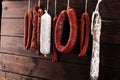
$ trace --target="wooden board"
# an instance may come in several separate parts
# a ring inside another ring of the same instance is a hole
[[[63,55],[59,54],[59,58],[60,58],[59,62],[55,63],[51,63],[51,58],[52,54],[48,55],[47,59],[42,56],[35,55],[35,51],[28,50],[28,51],[23,48],[23,38],[24,34],[23,32],[24,20],[23,22],[25,12],[27,12],[28,1],[24,0],[6,0],[2,2],[2,24],[0,28],[0,76],[0,80],[14,80],[12,79],[19,80],[23,80],[21,79],[30,80],[81,80],[89,80],[90,66],[91,45],[90,44],[89,51],[89,56],[83,57],[79,57],[78,55],[79,51],[75,49],[73,51],[71,54]],[[100,13],[102,17],[102,21],[103,23],[102,27],[101,40],[100,61],[100,75],[99,80],[118,80],[120,79],[119,75],[120,71],[120,64],[119,66],[120,60],[120,53],[119,55],[120,49],[120,31],[119,27],[120,23],[120,15],[119,17],[120,11],[119,12],[120,5],[120,1],[118,0],[109,0],[105,1],[105,0],[100,4]],[[85,0],[71,0],[70,2],[70,6],[76,9],[78,21],[80,21],[81,15],[84,11],[85,4]],[[56,0],[58,1],[57,6],[57,15],[64,9],[66,9],[67,0]],[[88,13],[91,15],[95,8],[97,1],[89,0],[88,1]],[[54,14],[54,0],[50,0],[49,7],[49,12],[53,18]],[[41,0],[41,5],[42,7],[46,7],[46,0]],[[31,4],[31,11],[33,6],[33,5],[39,0],[33,0]]]
[[[3,10],[2,17],[5,18],[23,18],[25,13],[27,10],[28,1],[24,0],[20,1],[21,2],[17,1],[3,1]],[[101,5],[100,6],[100,14],[101,12],[102,19],[106,20],[111,19],[118,19],[116,20],[120,19],[120,15],[119,17],[120,11],[119,12],[120,5],[120,1],[118,0],[108,0],[106,1],[102,1]],[[84,9],[85,5],[85,0],[76,0],[78,1],[71,0],[70,2],[70,6],[74,8],[75,8],[76,12],[77,10],[77,15],[80,20],[81,17],[82,12],[83,14],[85,7]],[[57,0],[57,14],[59,14],[61,10],[66,9],[67,0]],[[97,1],[89,0],[88,3],[88,13],[92,14],[93,10],[94,11]],[[50,0],[49,7],[49,12],[53,17],[54,15],[54,0]],[[41,6],[42,4],[45,8],[46,6],[46,0],[41,0]],[[33,1],[32,0],[31,7],[32,8],[34,4],[35,3],[37,2],[37,0]],[[61,5],[63,6],[60,6]]]
[[[89,78],[89,67],[84,65],[74,64],[74,65],[71,63],[57,62],[59,63],[51,63],[51,61],[47,60],[40,59],[34,58],[25,57],[21,56],[11,55],[5,54],[1,54],[0,57],[0,62],[3,64],[0,64],[1,68],[0,66],[0,69],[6,71],[20,74],[25,75],[34,76],[39,77],[45,79],[43,78],[50,80],[63,80],[63,79],[67,80],[71,80],[82,79],[87,80],[86,77]],[[73,74],[77,74],[73,76],[72,76]],[[69,68],[70,67],[72,68]]]
[[[36,56],[35,51],[27,50],[24,49],[23,44],[23,38],[19,37],[15,37],[1,36],[1,47],[0,52],[8,53],[11,54],[15,54],[27,56],[39,57],[41,57],[37,55]],[[116,45],[112,44],[114,45],[106,44],[101,44],[101,55],[106,56],[112,56],[110,57],[115,56],[113,57],[117,56],[115,57],[120,56],[119,51],[120,51],[119,48],[120,48],[119,45]],[[74,52],[77,54],[79,53]],[[49,55],[48,57],[50,57]]]
[[[23,37],[24,35],[24,20],[22,19],[2,19],[1,22],[2,25],[1,30],[1,35],[5,35],[8,36],[6,35],[11,36],[16,36]]]
[[[32,77],[19,74],[15,73],[13,73],[5,71],[0,70],[0,80],[31,80],[29,79],[36,80],[44,80],[41,78],[36,78]]]
[[[120,22],[118,22],[115,20],[111,21],[104,21],[102,25],[101,39],[101,43],[118,44],[120,44],[120,29],[119,28]],[[24,20],[22,19],[2,19],[2,20],[1,35],[4,36],[2,35],[6,36],[19,37],[23,38],[24,34]]]
[[[45,59],[51,59],[52,53],[50,55],[49,54],[47,58],[44,58],[43,55],[41,55],[39,56],[35,54],[35,51],[27,50],[24,49],[23,44],[23,38],[21,37],[13,37],[5,36],[1,36],[1,45],[0,52],[1,52],[5,54],[22,55],[21,56],[35,57]],[[89,60],[87,58],[83,59],[81,59],[79,60],[78,53],[73,52],[76,53],[72,55],[71,53],[70,56],[69,55],[65,55],[69,57],[68,58],[71,62],[77,62],[82,63],[80,62],[85,63]],[[64,58],[63,56],[63,60],[64,62]],[[75,58],[78,57],[77,59]],[[66,58],[68,57],[64,57]],[[77,61],[78,59],[79,61]]]
[[[23,78],[27,78],[25,76],[30,76],[34,78],[34,77],[43,79],[48,80],[74,80],[81,79],[88,80],[89,78],[89,74],[90,68],[89,70],[89,65],[87,66],[88,65],[79,64],[64,62],[51,63],[51,61],[49,60],[45,60],[36,58],[32,58],[20,56],[14,55],[5,54],[1,54],[0,57],[0,62],[3,64],[0,64],[1,67],[0,68],[1,70],[14,73],[19,74],[24,76]],[[120,62],[115,60],[115,58],[111,60],[110,58],[105,58],[109,60],[102,60],[106,57],[102,58],[101,57],[101,62],[100,73],[103,73],[99,75],[102,75],[107,76],[108,79],[110,76],[111,75],[111,77],[114,77],[114,76],[109,73],[109,70],[115,71],[113,73],[111,72],[112,74],[115,73],[116,73],[115,78],[116,77],[118,77],[119,73],[118,74],[120,67],[120,66],[116,64]],[[16,74],[8,74],[9,77],[13,79],[15,75]],[[19,80],[20,76],[19,76],[15,77],[15,79],[19,78],[17,79]],[[112,60],[114,60],[115,62],[112,63]],[[109,61],[110,62],[105,62],[105,61]],[[16,66],[17,64],[17,68]],[[2,72],[1,74],[3,74]],[[75,74],[77,75],[74,75]]]
[[[49,56],[46,58],[42,57],[44,56],[39,56],[35,54],[35,52],[28,50],[30,51],[24,50],[22,42],[23,42],[23,38],[19,39],[21,38],[15,37],[6,37],[2,36],[1,48],[0,51],[3,53],[11,54],[16,55],[18,55],[30,57],[36,57],[42,59],[47,59],[51,60],[51,55],[47,55]],[[119,45],[109,45],[109,46],[105,44],[101,44],[101,52],[100,50],[101,57],[105,58],[106,57],[113,57],[113,58],[106,60],[109,61],[111,60],[111,62],[117,60],[119,61],[119,59],[118,57],[120,57],[119,50],[120,52],[119,47],[120,49]],[[78,57],[78,53],[71,53],[73,54],[63,55],[62,55],[61,59],[64,63],[64,61],[77,63],[84,64],[89,64],[90,62],[90,58],[88,57],[84,58],[80,58]],[[14,42],[10,41],[13,40],[14,40]],[[118,59],[116,59],[117,57]],[[7,40],[9,41],[6,41]],[[113,59],[115,60],[112,60]],[[117,67],[117,64],[116,65]]]

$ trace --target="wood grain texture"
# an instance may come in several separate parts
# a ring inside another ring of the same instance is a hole
[[[40,57],[36,54],[35,55],[35,51],[27,50],[24,49],[23,44],[23,38],[19,37],[10,37],[6,36],[2,37],[1,35],[1,45],[0,52],[3,52],[11,54],[18,54],[26,56],[36,57]],[[13,38],[14,38],[14,39],[13,40]]]
[[[28,50],[29,51],[24,50],[23,45],[23,38],[13,37],[1,36],[2,39],[0,52],[9,54],[18,55],[30,57],[34,57],[47,60],[51,60],[51,55],[53,54],[48,55],[48,57],[46,58],[42,57],[44,56],[39,56],[35,54],[35,52]],[[101,49],[100,53],[102,59],[103,56],[103,59],[100,60],[107,61],[112,61],[110,62],[114,61],[119,62],[119,57],[120,57],[119,50],[120,52],[119,47],[120,49],[119,45],[109,45],[108,47],[108,44],[101,44]],[[83,64],[87,65],[90,64],[90,59],[91,58],[87,57],[82,58],[78,57],[78,53],[74,53],[76,52],[72,53],[68,55],[61,55],[61,57],[60,61],[65,62],[74,63]],[[116,65],[117,68],[117,64],[118,63],[113,62],[113,64],[115,63]],[[14,42],[12,41],[13,39],[14,41]],[[106,58],[108,57],[109,59]],[[118,66],[120,67],[119,64]],[[116,59],[117,57],[118,59]],[[6,41],[7,40],[9,41]],[[114,58],[111,58],[112,57]]]
[[[49,54],[47,58],[44,58],[43,55],[38,56],[37,54],[34,53],[36,52],[29,50],[28,51],[24,49],[23,44],[23,38],[15,37],[1,36],[2,41],[1,39],[1,45],[0,52],[8,54],[17,55],[25,56],[30,57],[34,57],[39,58],[52,60],[51,59],[52,52],[50,55]],[[79,59],[78,54],[74,53],[76,54],[66,55],[64,59],[64,56],[63,59],[61,55],[62,62],[63,61],[64,61],[68,59],[68,62],[70,59],[70,62],[87,63],[89,60],[90,59],[84,58]],[[67,55],[68,57],[69,58],[66,57]],[[80,61],[77,61],[78,60]],[[84,62],[85,61],[87,62]]]
[[[21,77],[26,79],[26,78],[30,79],[30,76],[32,79],[32,76],[37,78],[40,78],[44,80],[44,79],[47,80],[75,80],[80,79],[89,80],[89,63],[88,65],[78,64],[67,62],[63,62],[51,63],[51,61],[49,60],[45,60],[36,58],[32,58],[20,56],[7,54],[1,54],[0,57],[0,63],[1,61],[0,67],[1,65],[0,70],[2,70],[7,72],[11,72],[15,74],[7,73],[6,75],[9,80],[9,78],[19,80],[20,76],[18,76],[18,74],[23,76]],[[116,61],[114,57],[114,59],[108,58],[102,57],[104,58],[101,58],[100,76],[103,76],[99,78],[106,79],[107,79],[111,78],[111,80],[113,80],[112,78],[117,78],[119,79],[119,72],[120,66],[118,65],[116,65],[120,62],[118,59],[118,62],[116,58]],[[4,76],[4,72],[0,73],[1,74]],[[116,62],[112,62],[113,59]],[[110,70],[112,71],[110,74]],[[105,76],[107,77],[102,77]],[[107,60],[104,60],[105,59]]]
[[[120,23],[118,20],[112,20],[110,21],[103,21],[102,26],[101,39],[101,43],[118,44],[120,44],[120,31],[119,27]],[[4,36],[2,35],[6,36],[19,37],[23,37],[24,35],[24,29],[23,31],[24,27],[23,29],[24,25],[24,20],[22,19],[2,19],[1,35]]]
[[[0,80],[45,80],[41,78],[36,78],[28,76],[15,73],[8,72],[6,71],[0,70]]]
[[[28,8],[27,9],[28,5],[27,7],[28,3],[28,1],[24,0],[20,1],[3,1],[3,10],[2,17],[5,18],[23,18],[24,15]],[[118,19],[116,20],[120,19],[120,15],[119,17],[120,11],[119,12],[120,5],[120,1],[118,0],[108,0],[106,1],[102,1],[102,3],[100,5],[100,13],[102,17],[102,19],[106,20],[111,19]],[[79,19],[81,18],[81,14],[84,12],[85,8],[84,9],[85,5],[85,0],[76,0],[78,1],[71,0],[70,2],[70,6],[74,8],[75,8],[76,12],[77,10],[77,15]],[[59,14],[61,10],[68,8],[65,6],[67,6],[66,3],[67,5],[67,0],[57,0],[57,14]],[[89,0],[88,3],[88,13],[91,14],[92,14],[93,10],[94,11],[97,1],[93,0]],[[49,7],[49,12],[53,17],[54,15],[54,0],[50,0]],[[44,8],[46,7],[46,0],[41,0],[41,5],[45,7]],[[35,1],[32,1],[31,6],[31,11],[32,9],[32,8],[35,2],[36,4],[37,0],[33,0]],[[61,5],[63,6],[58,6]]]
[[[0,69],[8,72],[11,72],[24,75],[33,76],[39,77],[44,79],[53,80],[72,80],[81,79],[88,80],[89,76],[89,67],[84,65],[74,64],[74,65],[71,63],[57,62],[59,63],[51,63],[51,61],[47,60],[40,59],[34,58],[25,57],[21,56],[18,56],[6,54],[1,54],[0,57],[0,62],[3,64],[0,64],[1,68],[0,66]],[[77,74],[76,75],[72,76],[73,74]],[[72,68],[69,68],[70,67]]]
[[[28,1],[26,0],[4,0],[2,3],[2,23],[0,29],[1,29],[0,33],[0,80],[52,80],[91,80],[89,79],[90,65],[90,60],[91,60],[90,56],[82,57],[78,57],[79,50],[75,48],[71,54],[64,55],[60,55],[60,59],[58,63],[53,63],[51,62],[51,58],[52,54],[48,55],[47,59],[46,57],[45,59],[41,54],[40,56],[36,55],[34,51],[28,50],[24,50],[23,45],[23,35],[24,37],[23,29],[24,23],[23,21],[24,15],[28,8],[27,9]],[[119,74],[120,72],[120,64],[119,66],[120,60],[120,31],[119,27],[120,23],[120,15],[119,17],[120,12],[119,7],[120,9],[120,0],[103,0],[101,4],[100,5],[100,13],[102,17],[102,24],[103,22],[102,29],[101,37],[100,62],[100,75],[99,80],[120,80]],[[71,0],[70,2],[70,6],[73,7],[77,11],[77,15],[78,21],[80,21],[81,15],[84,11],[85,4],[85,0]],[[56,0],[58,1],[57,6],[57,15],[59,14],[61,10],[66,9],[67,0]],[[95,8],[97,1],[98,0],[88,0],[88,13],[91,15]],[[49,12],[52,16],[53,18],[54,14],[54,0],[50,0],[49,7]],[[42,7],[45,8],[46,6],[46,0],[41,0]],[[32,0],[31,7],[31,11],[32,9],[33,5],[39,0]],[[89,50],[90,50],[88,53],[91,55],[91,46],[90,44]]]
[[[15,36],[23,37],[24,35],[24,20],[22,19],[2,19],[1,22],[2,25],[1,30],[1,35]]]
[[[27,50],[24,49],[23,44],[23,38],[21,37],[15,37],[1,36],[1,45],[0,52],[8,53],[11,54],[15,54],[27,56],[39,57],[39,58],[42,56],[38,56],[36,53],[35,55],[35,51]],[[113,44],[102,44],[101,42],[101,55],[105,56],[109,56],[112,57],[113,55],[113,57],[117,56],[115,57],[120,56],[119,51],[120,51],[119,48],[120,48],[119,45]],[[49,60],[51,56],[49,54],[48,58]],[[76,50],[75,48],[74,50]],[[78,50],[77,51],[78,53]]]

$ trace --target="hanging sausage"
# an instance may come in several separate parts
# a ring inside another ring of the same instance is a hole
[[[80,51],[79,56],[86,56],[86,53],[88,48],[90,36],[90,18],[88,13],[87,12],[87,0],[86,0],[85,13],[83,13],[81,19],[80,32]]]
[[[101,21],[101,17],[99,13],[99,5],[102,0],[98,0],[98,2],[95,10],[92,15],[91,31],[91,33],[93,36],[93,41],[92,56],[91,63],[90,74],[91,80],[97,80],[99,75],[99,70],[100,56],[99,58],[100,54],[100,40],[101,28],[102,22]]]
[[[69,0],[68,1],[68,5],[67,10],[62,10],[59,16],[58,17],[55,28],[55,44],[58,51],[65,54],[70,53],[74,47],[77,41],[78,29],[78,24],[75,10],[74,9],[69,7]],[[67,15],[70,23],[70,33],[68,41],[66,45],[64,45],[66,46],[62,45],[62,34],[63,30],[64,22],[66,18]]]
[[[33,16],[31,11],[30,13],[30,0],[28,2],[28,12],[26,12],[24,19],[24,48],[28,50],[28,48],[29,50],[31,45],[32,31],[33,27],[32,22]]]
[[[31,48],[32,50],[36,50],[37,48],[37,30],[38,18],[38,10],[39,8],[37,3],[36,3],[33,8],[33,22],[32,20],[33,26],[32,39],[31,44]]]
[[[34,5],[33,10],[33,23],[32,21],[33,25],[32,38],[31,44],[31,48],[32,50],[36,50],[36,54],[40,54],[40,48],[39,50],[40,46],[40,27],[41,21],[41,17],[43,13],[42,9],[40,7],[40,0],[39,1],[39,2]]]
[[[40,38],[40,50],[41,54],[43,54],[46,58],[47,54],[51,53],[50,52],[50,48],[51,42],[50,44],[51,38],[51,17],[48,12],[49,0],[47,0],[47,10],[45,10],[45,12],[41,17],[41,25]]]
[[[38,10],[38,18],[37,31],[37,50],[36,54],[40,54],[40,33],[41,21],[41,16],[43,15],[43,11],[40,7],[40,0],[39,0],[38,5],[39,9]]]
[[[53,41],[52,48],[52,54],[53,52],[52,58],[52,62],[56,62],[57,60],[57,52],[54,41],[54,36],[55,32],[54,34],[56,22],[57,21],[56,8],[57,1],[55,0],[55,12],[53,20],[53,26],[52,31],[53,29],[52,36],[52,43]]]

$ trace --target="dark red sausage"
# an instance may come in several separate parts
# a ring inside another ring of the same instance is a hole
[[[58,17],[58,19],[56,23],[55,32],[55,44],[58,51],[65,54],[70,53],[74,47],[77,41],[78,29],[78,24],[75,10],[73,8],[69,8],[67,11],[67,13],[66,10],[63,10]],[[61,39],[62,35],[63,27],[66,16],[66,14],[66,12],[68,17],[70,24],[70,33],[68,41],[66,45],[64,45],[66,46],[62,45],[62,37]]]
[[[52,31],[53,29],[52,38],[53,45],[51,46],[53,47],[52,50],[53,48],[52,53],[53,53],[52,58],[52,62],[57,62],[57,51],[55,46],[54,37],[55,32],[54,34],[56,22],[57,21],[57,17],[56,15],[53,19],[53,26]]]
[[[83,13],[81,20],[81,25],[80,30],[81,28],[80,33],[80,48],[81,50],[79,56],[86,56],[86,53],[89,45],[90,33],[90,18],[88,13]]]
[[[36,54],[40,54],[40,31],[41,21],[41,17],[43,13],[43,11],[40,7],[38,10],[38,18],[37,31],[37,50]]]
[[[36,50],[37,48],[37,30],[38,18],[38,12],[37,14],[38,8],[39,10],[38,4],[35,4],[33,8],[33,23],[32,21],[33,25],[33,31],[32,35],[31,48],[32,50]]]
[[[32,22],[32,17],[33,19],[32,14],[31,12],[27,12],[25,15],[24,22],[24,48],[26,49],[30,49],[31,44],[32,32],[33,27]]]
[[[26,49],[27,42],[28,32],[28,13],[26,13],[24,17],[24,48]]]

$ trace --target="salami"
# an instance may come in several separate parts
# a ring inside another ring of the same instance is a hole
[[[92,15],[91,29],[91,33],[93,36],[93,43],[92,54],[91,63],[90,72],[90,76],[91,80],[97,80],[99,76],[99,71],[100,57],[100,40],[101,30],[102,22],[100,21],[102,21],[99,11],[99,5],[102,0],[98,0],[98,2],[95,10]]]
[[[50,43],[51,39],[51,17],[48,13],[47,10],[41,17],[41,24],[40,37],[40,50],[41,54],[43,54],[46,58],[46,55],[50,53],[50,49],[51,41]]]

